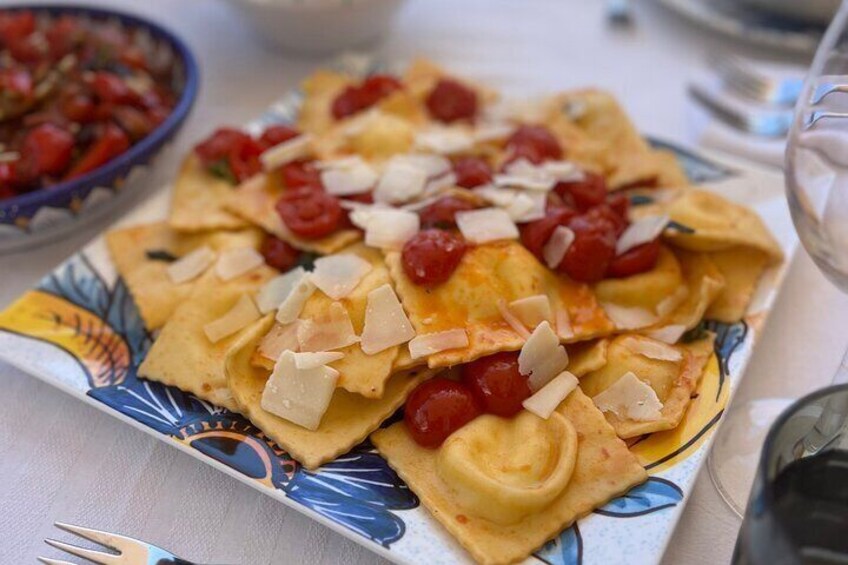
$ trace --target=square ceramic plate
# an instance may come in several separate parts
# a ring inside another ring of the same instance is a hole
[[[0,358],[156,437],[300,511],[391,560],[402,563],[467,563],[471,559],[420,504],[418,499],[367,442],[314,472],[303,468],[246,419],[171,387],[137,378],[136,370],[153,342],[123,281],[117,276],[101,237],[66,261],[0,315]],[[714,156],[707,158],[668,144],[654,142],[676,152],[692,181],[755,208],[781,242],[787,261],[765,274],[745,321],[731,325],[706,321],[704,325],[717,333],[716,356],[709,366],[699,392],[680,427],[672,431],[654,434],[632,447],[651,475],[650,480],[581,519],[530,557],[528,563],[576,564],[581,563],[655,563],[659,562],[708,450],[712,433],[751,355],[760,330],[774,302],[798,242],[784,201],[782,176]],[[119,223],[133,225],[166,217],[169,191],[161,193]],[[272,107],[252,128],[271,122],[292,121],[301,97],[293,92]]]

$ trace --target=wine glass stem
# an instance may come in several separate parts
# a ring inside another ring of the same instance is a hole
[[[844,427],[848,418],[848,396],[834,395],[825,405],[814,427],[802,440],[802,457],[816,454],[841,436]],[[832,381],[832,385],[848,383],[848,350],[847,348]]]

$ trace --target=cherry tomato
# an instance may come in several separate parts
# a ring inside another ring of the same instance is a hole
[[[411,437],[422,447],[433,449],[438,447],[454,432],[478,416],[481,412],[472,394],[464,384],[441,377],[437,377],[419,384],[412,392],[405,403],[404,420]]]
[[[458,266],[466,250],[465,241],[459,236],[447,231],[436,229],[427,229],[416,233],[404,246],[402,252],[402,265],[407,276],[414,284],[428,286],[435,286],[448,280]]]
[[[17,166],[25,177],[37,177],[43,175],[57,175],[63,173],[70,162],[74,143],[74,137],[67,131],[53,124],[45,123],[30,130],[23,139],[20,150],[21,158]]]
[[[95,119],[95,104],[91,97],[85,94],[71,94],[64,97],[60,100],[59,107],[61,113],[70,121],[82,123],[89,123]]]
[[[425,103],[431,116],[440,121],[448,123],[464,119],[472,119],[477,112],[478,101],[477,94],[471,89],[454,79],[441,79],[426,98]]]
[[[503,352],[478,359],[461,367],[462,381],[469,389],[477,402],[484,412],[503,417],[512,417],[522,410],[522,402],[532,394],[528,382],[528,378],[519,373],[518,352]]]
[[[301,134],[299,131],[291,127],[284,125],[272,125],[265,129],[259,139],[259,143],[265,149],[269,148],[294,138]]]
[[[108,121],[99,136],[66,175],[66,179],[76,178],[95,169],[110,160],[126,151],[130,145],[129,139],[122,129],[113,123]]]
[[[102,71],[97,71],[90,83],[95,94],[102,102],[114,104],[126,104],[135,102],[139,99],[136,94],[126,83],[121,77],[113,73]]]
[[[113,112],[113,116],[115,120],[128,134],[132,141],[137,141],[144,137],[154,129],[155,125],[145,112],[134,107],[125,105],[116,107]]]
[[[448,229],[456,226],[455,213],[463,211],[475,210],[475,206],[469,201],[453,196],[444,196],[419,211],[422,227],[427,228],[435,228]]]
[[[55,20],[44,33],[49,46],[50,55],[54,59],[59,59],[71,51],[81,38],[83,33],[76,19],[69,15],[62,15]]]
[[[13,59],[21,63],[38,64],[47,53],[47,45],[38,39],[34,33],[24,37],[8,40],[7,47]]]
[[[563,151],[557,139],[546,127],[539,125],[522,125],[517,128],[508,139],[506,147],[513,156],[521,156],[536,164],[548,159],[562,159]]]
[[[606,272],[608,266],[615,256],[616,234],[614,225],[608,220],[598,217],[590,217],[585,214],[571,218],[568,226],[575,234],[575,238],[565,255],[558,269],[576,281],[590,283],[600,281]]]
[[[36,25],[34,13],[29,10],[21,10],[19,11],[5,11],[0,14],[0,40],[8,45],[10,43],[25,38],[34,32]]]
[[[603,177],[592,173],[585,173],[583,180],[557,183],[553,190],[566,200],[569,196],[578,211],[583,212],[595,206],[605,202],[607,195],[607,187]]]
[[[607,269],[606,275],[611,277],[620,278],[632,276],[641,273],[649,271],[654,268],[658,260],[660,252],[661,246],[659,238],[652,241],[635,247],[616,257],[612,260]]]
[[[143,50],[135,46],[132,45],[122,48],[118,58],[119,58],[120,62],[130,68],[146,70],[147,68],[147,59]]]
[[[282,272],[286,272],[295,266],[301,253],[296,249],[286,242],[272,235],[267,235],[261,244],[260,252],[264,258],[266,264]]]
[[[492,170],[486,159],[471,156],[457,159],[453,164],[453,171],[457,178],[456,185],[466,188],[472,188],[489,183],[492,179]]]
[[[17,192],[14,185],[16,184],[15,173],[13,164],[8,162],[0,163],[0,199],[15,196]]]
[[[343,219],[343,210],[339,204],[338,199],[321,191],[299,189],[301,190],[288,190],[276,204],[276,210],[287,227],[296,235],[308,239],[317,239],[333,233],[339,226]]]
[[[239,130],[231,128],[219,128],[207,138],[196,146],[194,150],[203,163],[207,166],[227,157],[232,147],[236,144],[249,137],[247,134]]]
[[[618,216],[626,221],[628,216],[630,201],[626,194],[620,193],[612,193],[607,199],[607,203],[610,207]]]
[[[379,74],[368,76],[360,85],[351,85],[345,88],[334,100],[331,107],[331,111],[335,119],[340,119],[359,112],[372,106],[380,100],[393,92],[402,88],[401,82],[391,75]]]
[[[31,98],[33,94],[33,83],[31,74],[26,69],[20,68],[9,68],[7,69],[0,69],[0,91],[9,95],[26,100]]]
[[[320,176],[320,172],[315,166],[314,161],[308,161],[300,160],[288,163],[281,168],[281,178],[284,186],[290,190],[295,189],[307,188],[315,190],[323,190],[323,187]]]
[[[628,221],[626,217],[620,216],[608,203],[604,203],[591,208],[586,214],[586,216],[591,219],[597,219],[606,222],[614,227],[616,238],[621,235],[628,225]]]
[[[262,167],[259,158],[264,148],[250,136],[246,136],[236,141],[231,147],[227,156],[227,161],[232,172],[238,183],[241,182],[260,172]]]
[[[525,224],[520,227],[521,240],[523,245],[541,261],[544,261],[543,254],[543,249],[557,226],[566,225],[577,214],[574,210],[564,207],[552,207],[547,210],[544,218],[531,222]]]

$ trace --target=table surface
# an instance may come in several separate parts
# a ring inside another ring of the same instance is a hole
[[[187,558],[202,562],[253,564],[280,563],[373,563],[381,560],[366,549],[202,463],[6,365],[0,364],[0,555],[4,563],[34,563],[36,555],[58,555],[40,541],[57,533],[50,524],[58,520],[123,532],[162,545]],[[650,0],[637,4],[635,27],[615,30],[604,22],[604,2],[581,0],[412,0],[406,5],[386,40],[376,50],[396,60],[423,55],[513,94],[527,94],[592,84],[614,91],[642,131],[685,143],[693,141],[684,84],[703,67],[706,54],[728,48],[754,56],[767,54],[695,28]],[[149,185],[152,192],[174,174],[181,154],[219,123],[243,124],[323,61],[299,58],[267,50],[256,40],[234,4],[223,1],[88,1],[138,12],[172,27],[191,44],[202,65],[202,86],[194,112],[175,144],[159,162]],[[735,401],[770,396],[796,397],[828,382],[848,341],[843,317],[848,310],[848,299],[827,282],[802,250],[797,257]],[[701,474],[663,562],[668,563],[721,563],[729,560],[740,522],[723,504],[705,472]],[[103,228],[103,222],[40,250],[0,257],[0,307],[4,306]]]

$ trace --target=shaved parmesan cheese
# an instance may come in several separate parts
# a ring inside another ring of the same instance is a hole
[[[486,208],[477,210],[458,212],[455,216],[459,228],[466,240],[477,244],[506,239],[516,239],[519,235],[516,225],[505,211],[495,208]]]
[[[306,273],[302,267],[298,267],[288,272],[275,277],[266,282],[258,294],[256,301],[258,308],[262,314],[266,314],[278,309],[282,303],[289,295],[300,280]]]
[[[209,246],[202,246],[189,253],[166,267],[166,272],[171,280],[175,284],[180,284],[191,281],[204,273],[215,260],[215,254]]]
[[[296,333],[298,322],[296,322],[286,325],[275,324],[261,341],[257,350],[261,356],[271,360],[276,361],[284,351],[291,351],[298,352],[299,346]]]
[[[522,323],[509,309],[505,301],[502,299],[497,301],[497,306],[500,313],[505,322],[520,336],[525,340],[530,337],[530,333]]]
[[[506,122],[501,121],[499,122],[488,122],[478,125],[473,134],[474,140],[478,142],[496,141],[508,137],[514,129],[514,126]]]
[[[632,372],[627,372],[611,386],[592,398],[595,405],[603,412],[612,412],[619,418],[623,420],[644,421],[656,421],[662,417],[661,412],[663,405],[659,400],[654,390],[646,383],[641,380]]]
[[[584,173],[579,169],[575,163],[568,161],[546,161],[539,166],[545,172],[553,177],[559,182],[571,182],[583,180],[585,177]]]
[[[349,314],[345,307],[340,302],[333,302],[326,313],[319,317],[312,319],[302,319],[298,321],[297,336],[300,352],[323,352],[343,348],[359,341],[359,337],[355,333]]]
[[[575,233],[569,228],[565,226],[557,226],[543,248],[543,257],[548,267],[552,269],[556,269],[562,261],[566,253],[574,241],[575,237]]]
[[[311,280],[322,292],[334,300],[338,300],[347,296],[356,288],[364,276],[372,270],[372,265],[364,259],[354,254],[347,253],[327,256],[315,260]]]
[[[504,210],[514,222],[530,222],[545,217],[546,194],[539,192],[531,192],[488,186],[475,188],[474,193],[494,205]]]
[[[305,352],[295,353],[295,366],[299,369],[314,369],[341,359],[345,356],[343,352],[332,352],[327,351],[323,352]]]
[[[651,312],[643,308],[637,307],[626,307],[610,303],[600,303],[607,316],[613,323],[617,329],[621,330],[640,329],[651,325],[657,322],[657,317]]]
[[[385,284],[369,292],[367,299],[367,303],[363,330],[361,338],[361,350],[370,356],[390,347],[404,343],[415,337],[415,332],[394,291],[389,284]]]
[[[360,156],[356,155],[349,156],[323,161],[317,161],[313,164],[317,169],[323,171],[328,170],[352,168],[361,164],[368,164]]]
[[[569,312],[563,308],[561,308],[556,311],[556,328],[557,334],[563,341],[574,337],[573,329],[570,320]]]
[[[669,344],[673,344],[677,343],[686,331],[686,327],[683,325],[672,324],[674,325],[669,325],[646,332],[646,335],[652,338]]]
[[[448,159],[440,155],[426,154],[407,154],[393,157],[391,161],[404,163],[410,166],[424,170],[429,178],[433,178],[446,173],[452,170],[452,164]]]
[[[571,373],[567,371],[563,371],[555,377],[543,387],[531,396],[522,402],[523,407],[532,413],[544,419],[548,419],[553,412],[562,402],[578,385],[578,379]]]
[[[540,294],[519,299],[509,303],[509,309],[520,320],[522,324],[528,328],[535,328],[544,321],[552,321],[553,319],[548,295]]]
[[[392,159],[386,167],[374,191],[374,199],[379,202],[385,202],[393,204],[401,204],[414,199],[422,194],[428,179],[428,174],[426,170],[405,160]]]
[[[457,177],[454,173],[450,172],[429,180],[425,186],[424,195],[429,197],[433,197],[456,185]],[[404,209],[410,209],[410,205],[406,205]],[[421,201],[414,203],[414,205],[418,205]]]
[[[312,151],[313,136],[309,134],[301,134],[301,135],[274,146],[264,151],[259,158],[265,170],[272,170],[282,166],[290,162],[309,156]]]
[[[538,325],[522,347],[519,356],[519,372],[529,377],[528,381],[531,391],[537,391],[550,381],[554,377],[565,369],[568,363],[568,354],[547,320]]]
[[[546,192],[551,190],[556,183],[555,179],[547,175],[528,175],[506,174],[495,174],[493,180],[495,186],[522,188],[529,190],[541,191]]]
[[[263,410],[313,431],[318,428],[335,390],[339,374],[337,370],[324,366],[308,369],[298,369],[294,352],[285,352],[280,358],[264,388],[260,404]]]
[[[311,276],[300,268],[300,273],[292,276],[291,285],[291,289],[277,309],[276,320],[283,324],[288,324],[294,322],[299,316],[306,302],[316,289],[315,285],[311,280]],[[299,269],[286,274],[287,277]]]
[[[621,235],[616,244],[616,254],[620,255],[638,246],[652,241],[660,235],[667,225],[670,219],[668,215],[650,215],[642,218],[630,224]]]
[[[218,277],[223,281],[229,281],[250,271],[264,264],[264,258],[259,252],[250,247],[245,247],[241,248],[235,248],[226,250],[221,253],[215,266],[215,271]]]
[[[241,296],[234,306],[226,313],[219,318],[204,325],[203,330],[207,337],[212,343],[216,343],[221,340],[237,332],[260,318],[261,315],[250,296],[245,294]]]
[[[681,361],[683,357],[681,352],[668,344],[648,338],[641,338],[629,337],[624,340],[624,346],[632,352],[654,360],[677,362]]]
[[[339,165],[325,169],[321,173],[321,181],[327,193],[337,196],[343,196],[361,194],[369,192],[373,189],[378,180],[378,176],[375,170],[363,160],[357,157],[338,161]]]
[[[686,286],[682,285],[677,288],[675,292],[665,298],[658,303],[655,309],[658,316],[663,317],[673,312],[680,304],[684,302],[688,295],[688,290]]]
[[[454,329],[445,331],[428,334],[419,335],[411,340],[408,345],[411,359],[417,359],[447,350],[467,347],[469,343],[468,335],[465,329]]]
[[[462,129],[453,127],[443,127],[435,126],[424,130],[417,134],[415,140],[416,146],[422,149],[436,153],[447,155],[464,152],[472,148],[475,139],[466,131]]]
[[[365,245],[386,250],[400,250],[406,242],[420,230],[420,217],[415,213],[404,210],[375,207],[371,207],[367,210],[363,209],[355,210],[351,215],[351,219],[354,224],[365,230]]]

